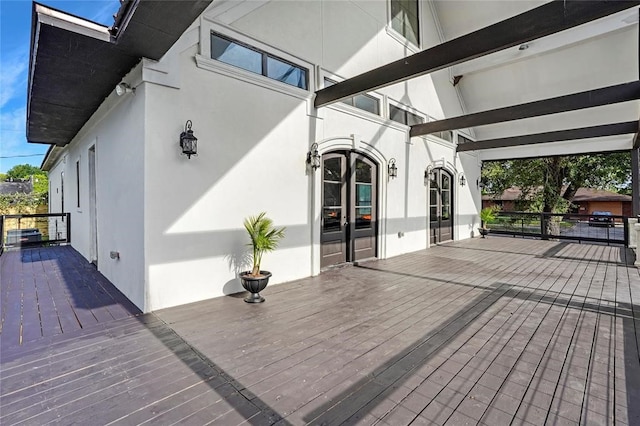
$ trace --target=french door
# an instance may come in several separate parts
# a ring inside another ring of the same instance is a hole
[[[338,151],[324,154],[322,158],[322,212],[321,235],[321,267],[360,260],[377,256],[377,165],[372,160],[358,153],[349,151]]]
[[[429,231],[431,244],[435,244],[441,242],[453,239],[453,206],[452,202],[453,198],[452,187],[453,180],[452,175],[443,169],[435,169],[431,174],[429,199],[430,207],[430,222]]]

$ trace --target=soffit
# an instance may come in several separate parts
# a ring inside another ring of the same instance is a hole
[[[124,1],[116,18],[117,28],[112,29],[39,4],[34,3],[32,23],[32,34],[27,115],[27,141],[34,143],[54,144],[61,146],[68,144],[119,82],[143,57],[159,60],[208,5],[212,0],[159,1]]]

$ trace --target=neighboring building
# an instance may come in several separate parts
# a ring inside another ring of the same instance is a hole
[[[608,211],[614,215],[631,216],[632,206],[632,197],[627,195],[620,194],[609,191],[589,188],[579,188],[571,201],[572,205],[571,211],[574,213],[585,214],[593,214],[594,211]],[[482,208],[495,206],[499,207],[501,211],[507,212],[520,211],[527,211],[530,207],[531,202],[527,196],[523,198],[521,189],[517,187],[510,187],[498,195],[486,194],[482,195]]]
[[[522,211],[526,211],[530,209],[531,202],[530,197],[522,197],[522,190],[518,187],[513,186],[505,190],[500,194],[482,194],[482,208],[491,207],[496,207],[505,212]]]
[[[494,156],[475,151],[456,152],[459,140],[470,144],[479,136],[495,138],[504,134],[504,126],[436,132],[428,136],[410,137],[410,126],[493,107],[536,99],[560,88],[565,93],[637,77],[637,61],[625,46],[637,46],[637,20],[606,21],[555,38],[552,44],[527,51],[516,44],[496,57],[531,73],[545,91],[506,78],[515,74],[497,65],[495,55],[465,63],[464,70],[446,68],[316,109],[314,101],[316,91],[381,66],[406,57],[530,8],[524,1],[486,7],[487,2],[468,2],[463,10],[453,2],[399,1],[208,1],[187,0],[174,2],[123,1],[112,29],[36,4],[34,10],[27,135],[29,142],[53,144],[42,164],[50,179],[50,211],[71,213],[71,244],[141,309],[149,311],[241,291],[236,273],[245,269],[247,235],[242,227],[243,218],[263,211],[288,232],[277,251],[267,255],[262,265],[273,273],[272,284],[318,274],[328,266],[370,258],[385,258],[427,248],[430,244],[473,237],[479,221],[480,194],[478,185],[482,160],[515,155],[522,156],[604,149],[598,138],[583,143],[559,142],[551,152],[542,145],[504,149]],[[179,138],[189,122],[198,141],[197,157],[180,156]],[[564,55],[577,45],[582,53],[605,56],[587,67]],[[609,113],[605,106],[596,114],[603,122],[638,117],[637,111]],[[596,77],[564,78],[542,58],[548,55],[550,63],[572,76],[576,69],[592,71]],[[633,139],[625,135],[606,144],[606,149],[629,149]],[[317,171],[306,161],[316,148],[321,158]],[[579,126],[595,122],[592,112],[574,121]],[[390,178],[388,171],[395,163],[398,177]],[[545,127],[545,118],[536,118],[535,125]],[[611,43],[623,50],[606,48]]]
[[[26,179],[8,180],[0,183],[0,194],[10,194],[23,193],[27,194],[33,192],[33,177]]]
[[[593,214],[594,211],[609,211],[613,215],[632,216],[632,196],[615,193],[610,191],[587,188],[579,188],[572,200],[572,204],[575,206],[571,211],[581,214]]]

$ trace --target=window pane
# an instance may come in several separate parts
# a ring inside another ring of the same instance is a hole
[[[367,184],[356,184],[356,191],[357,195],[356,204],[359,206],[371,206],[372,202],[371,191],[371,185]]]
[[[437,205],[437,201],[438,193],[437,189],[433,189],[433,187],[430,191],[430,205],[433,206]]]
[[[354,104],[353,105],[358,108],[379,115],[379,103],[377,99],[368,95],[356,95],[353,99]]]
[[[324,160],[324,180],[335,181],[341,181],[341,159],[336,157]]]
[[[212,58],[228,64],[233,65],[258,74],[262,74],[262,54],[246,47],[212,34],[211,39],[211,54]]]
[[[391,25],[393,29],[405,37],[409,41],[417,45],[419,44],[419,35],[418,0],[391,0]]]
[[[407,110],[406,115],[407,115],[406,124],[410,126],[424,123],[424,118],[408,111]]]
[[[371,228],[372,218],[372,209],[367,207],[368,208],[356,208],[356,229],[362,229]]]
[[[342,215],[340,208],[323,208],[323,231],[340,231],[340,224]]]
[[[304,89],[307,89],[307,74],[306,70],[269,56],[267,58],[267,77]]]
[[[442,189],[444,190],[446,189],[447,191],[450,187],[450,180],[449,176],[443,174],[442,177]]]
[[[450,213],[449,206],[443,206],[442,209],[442,214],[441,219],[444,220],[448,220],[450,217]]]
[[[392,105],[389,105],[389,115],[390,120],[395,121],[402,124],[407,124],[406,115],[405,116],[405,111],[399,108]]]
[[[438,221],[437,212],[437,207],[430,207],[430,221]]]
[[[443,191],[442,194],[442,204],[445,205],[449,205],[450,203],[450,192],[448,191]]]
[[[361,183],[372,183],[372,171],[371,166],[367,163],[361,160],[356,160],[356,182]]]
[[[341,206],[341,187],[342,187],[341,183],[334,183],[325,181],[323,186],[324,188],[324,207],[330,207]]]

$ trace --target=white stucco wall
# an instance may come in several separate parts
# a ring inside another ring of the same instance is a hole
[[[95,146],[96,170],[96,187],[98,259],[98,270],[139,307],[144,306],[144,267],[143,236],[144,232],[143,211],[143,196],[144,180],[143,169],[144,149],[143,142],[144,104],[145,90],[141,88],[134,93],[119,98],[113,93],[67,147],[49,173],[52,179],[50,212],[60,212],[62,208],[60,196],[60,176],[64,171],[64,210],[71,213],[71,245],[90,262],[92,256],[91,252],[89,166],[89,149]],[[77,192],[76,164],[79,160],[80,208],[77,203]],[[120,252],[120,259],[110,259],[110,251]]]
[[[146,98],[145,135],[145,248],[147,292],[144,310],[153,310],[243,290],[235,274],[247,268],[243,258],[248,240],[242,225],[243,218],[265,210],[278,226],[287,226],[287,234],[277,251],[266,255],[262,266],[273,273],[270,285],[320,273],[319,245],[321,173],[308,170],[304,161],[310,145],[317,141],[321,154],[336,149],[353,149],[371,156],[379,165],[379,257],[388,257],[428,247],[427,189],[424,179],[424,168],[441,164],[454,175],[455,182],[463,172],[470,184],[465,187],[454,186],[456,212],[454,235],[458,238],[470,238],[480,198],[475,183],[480,166],[474,154],[457,157],[453,143],[424,137],[408,141],[408,127],[387,120],[387,99],[412,106],[421,113],[437,117],[463,113],[459,99],[445,73],[435,82],[429,75],[378,91],[382,109],[379,117],[340,104],[315,111],[312,106],[312,93],[323,84],[324,77],[347,78],[412,53],[386,29],[387,2],[305,2],[273,1],[254,9],[251,2],[223,13],[214,3],[159,63],[147,63],[143,72]],[[310,69],[310,91],[302,91],[216,62],[209,58],[209,36],[211,29]],[[191,159],[179,155],[178,136],[190,119],[199,145],[198,156]],[[389,158],[396,158],[400,177],[388,182],[386,170]],[[437,44],[436,31],[424,30],[424,45]],[[433,18],[425,8],[425,27]],[[152,69],[163,69],[163,74],[147,72]]]

